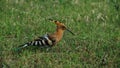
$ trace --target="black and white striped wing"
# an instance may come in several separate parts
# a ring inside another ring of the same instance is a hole
[[[33,40],[35,41],[31,41],[27,43],[25,43],[25,44],[21,46],[23,48],[29,46],[42,46],[40,47],[49,46],[51,47],[53,44],[52,39],[51,41],[47,33],[46,35],[45,35],[42,37],[38,37],[40,38]]]

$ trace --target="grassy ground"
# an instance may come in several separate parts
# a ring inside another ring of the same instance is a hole
[[[120,68],[120,1],[118,0],[0,0],[0,67],[7,68],[60,68],[110,68]],[[25,49],[20,52],[13,52],[12,49],[28,41],[32,40],[37,37],[40,36],[44,35],[46,33],[51,33],[55,31],[55,25],[46,19],[50,18],[61,21],[62,22],[73,31],[76,35],[74,36],[69,33],[66,31],[64,35],[64,38],[54,47],[48,51],[45,50],[47,49],[42,49],[35,47],[29,47]]]

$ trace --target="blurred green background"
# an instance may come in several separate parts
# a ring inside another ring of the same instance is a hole
[[[0,53],[0,68],[109,68],[120,68],[120,1],[118,0],[0,0]],[[46,48],[41,49],[37,47],[29,47],[19,52],[13,52],[12,49],[24,43],[32,40],[37,37],[41,36],[47,33],[51,33],[55,31],[56,27],[55,24],[52,23],[48,20],[49,18],[63,22],[63,23],[77,35],[73,36],[69,32],[65,31],[63,39],[54,47],[47,51]]]

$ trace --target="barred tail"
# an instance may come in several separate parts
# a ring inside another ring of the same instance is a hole
[[[27,43],[25,44],[24,44],[18,47],[20,48],[24,48],[30,45]]]
[[[14,51],[19,51],[24,48],[28,46],[29,46],[27,42],[26,44],[20,45],[19,47],[11,49]]]

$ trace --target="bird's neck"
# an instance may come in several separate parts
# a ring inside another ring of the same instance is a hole
[[[57,29],[55,33],[57,37],[57,40],[60,41],[61,40],[63,36],[64,30],[60,29]]]

